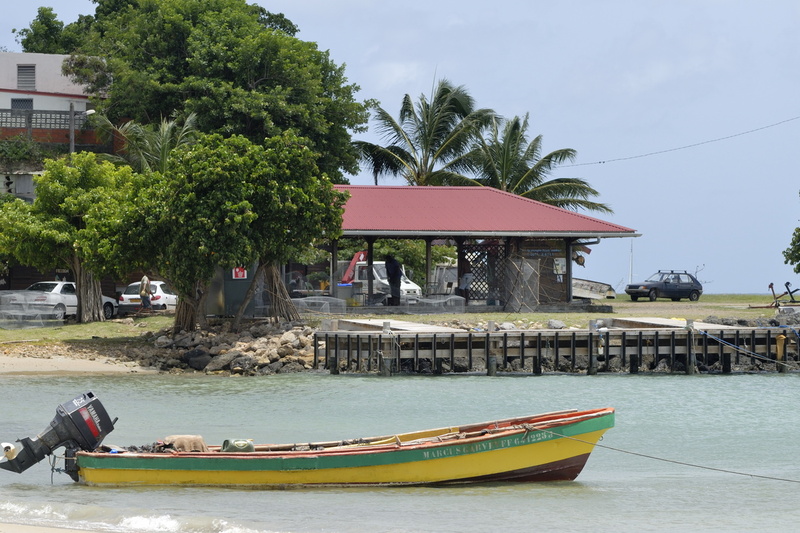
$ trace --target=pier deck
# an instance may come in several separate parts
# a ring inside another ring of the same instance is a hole
[[[729,373],[734,367],[755,366],[782,371],[797,368],[797,333],[791,329],[776,327],[751,328],[687,322],[682,319],[638,318],[602,319],[603,327],[586,329],[555,329],[478,332],[393,320],[343,320],[315,334],[315,367],[320,365],[334,372],[469,372],[486,371],[491,374],[495,370],[541,374],[547,372],[625,372],[636,373],[654,370],[693,373],[699,369]]]

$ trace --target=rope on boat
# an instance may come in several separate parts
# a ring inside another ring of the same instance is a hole
[[[56,455],[51,455],[48,459],[51,469],[51,485],[54,484],[54,473],[67,473],[66,469],[56,467],[56,464],[59,457],[55,456]]]
[[[574,437],[562,435],[549,430],[543,429],[545,431],[557,436],[568,439],[613,451],[626,454],[668,463],[695,468],[742,476],[762,479],[800,484],[800,480],[776,477],[712,467],[654,456],[637,452],[630,451],[597,443],[596,444]]]

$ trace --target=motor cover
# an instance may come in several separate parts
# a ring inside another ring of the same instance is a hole
[[[89,391],[57,407],[55,417],[44,431],[33,438],[25,437],[16,441],[22,446],[14,446],[3,442],[3,455],[0,459],[0,468],[20,473],[52,453],[57,448],[63,446],[67,448],[67,457],[73,457],[78,450],[93,451],[113,429],[116,420],[111,420],[103,405],[93,392]],[[67,470],[74,469],[74,465],[67,464]],[[77,477],[70,472],[71,477]]]

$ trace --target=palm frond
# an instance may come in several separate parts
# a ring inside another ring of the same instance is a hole
[[[474,101],[464,87],[456,87],[443,78],[437,84],[430,97],[421,95],[416,102],[407,93],[403,98],[397,120],[378,105],[375,109],[374,118],[377,130],[386,143],[382,152],[360,141],[353,142],[363,161],[370,166],[377,185],[378,174],[401,174],[410,185],[432,185],[449,181],[471,181],[466,176],[458,174],[461,166],[452,163],[457,161],[467,152],[481,130],[495,114],[489,109],[474,110]],[[392,156],[395,160],[389,165]],[[440,175],[436,175],[440,171],[445,171]]]
[[[485,135],[473,143],[471,149],[458,164],[460,168],[467,168],[476,174],[479,183],[555,206],[573,210],[582,209],[607,213],[612,212],[608,205],[589,200],[600,194],[585,181],[575,178],[549,179],[551,172],[560,165],[575,159],[576,151],[572,149],[559,149],[542,156],[542,134],[528,142],[526,133],[529,126],[529,115],[503,120],[496,116],[485,129]]]

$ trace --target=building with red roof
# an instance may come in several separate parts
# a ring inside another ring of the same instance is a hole
[[[376,239],[424,239],[427,246],[427,273],[432,272],[430,245],[441,240],[455,244],[458,251],[458,275],[461,285],[468,274],[468,291],[463,292],[471,301],[503,306],[504,310],[530,309],[542,304],[572,301],[572,266],[574,262],[581,263],[589,245],[597,244],[604,238],[639,237],[635,230],[572,211],[556,207],[489,187],[441,187],[336,185],[336,189],[350,192],[343,216],[343,238],[364,240],[371,263],[372,247]],[[334,265],[337,260],[337,248],[334,242]]]

